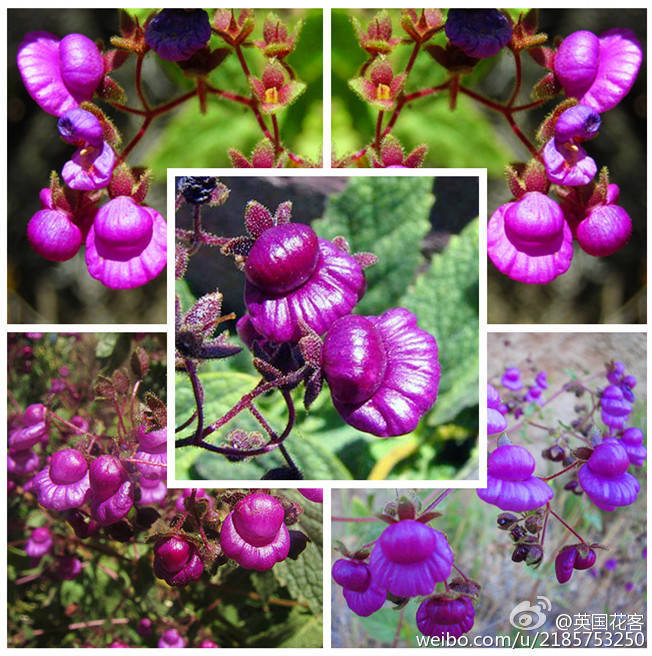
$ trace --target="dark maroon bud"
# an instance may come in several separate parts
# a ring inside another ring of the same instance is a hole
[[[153,507],[148,506],[146,507],[138,507],[136,513],[135,522],[138,527],[146,529],[150,528],[153,524],[160,516],[159,512]]]
[[[528,552],[526,558],[526,564],[529,566],[537,565],[542,561],[543,557],[543,549],[540,544],[534,544],[529,547]]]
[[[497,524],[499,529],[503,530],[507,530],[511,528],[514,523],[518,521],[518,517],[510,513],[501,513],[497,518]]]
[[[473,597],[477,597],[479,594],[482,586],[477,582],[470,579],[466,579],[459,577],[452,579],[449,583],[449,588],[454,591]]]
[[[542,456],[547,459],[556,462],[562,461],[565,457],[565,450],[561,446],[557,445],[552,445],[552,446],[542,451]]]
[[[520,544],[515,547],[511,557],[513,562],[522,562],[526,560],[530,547],[529,545]]]
[[[594,550],[586,545],[577,545],[577,553],[574,564],[574,568],[578,570],[583,570],[591,568],[595,564],[596,558],[596,554]]]
[[[114,540],[122,542],[129,542],[134,534],[133,528],[125,519],[106,527],[105,528],[105,532]]]
[[[537,516],[531,515],[526,518],[525,523],[525,527],[530,533],[534,534],[538,533],[542,526],[542,522],[541,518]]]
[[[287,556],[295,561],[304,550],[310,540],[305,534],[300,531],[294,530],[289,530],[290,542],[290,550]]]
[[[576,480],[571,480],[564,485],[564,489],[566,490],[575,491],[578,485],[578,481]]]
[[[516,525],[511,528],[510,532],[511,536],[514,541],[517,541],[521,539],[526,535],[526,531],[520,526]]]

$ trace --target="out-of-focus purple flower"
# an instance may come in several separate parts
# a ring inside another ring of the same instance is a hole
[[[61,137],[67,142],[78,147],[89,145],[99,149],[103,140],[103,128],[99,119],[92,113],[82,109],[73,109],[62,114],[57,123],[57,128]]]
[[[487,422],[488,426],[487,431],[488,435],[493,435],[503,432],[507,427],[507,422],[504,416],[499,410],[501,403],[499,392],[491,385],[487,384],[487,402],[488,406],[487,413]]]
[[[618,560],[614,558],[611,558],[604,561],[604,568],[609,571],[614,571],[618,566]]]
[[[203,9],[171,9],[167,8],[161,10],[154,18],[149,21],[145,29],[145,39],[147,44],[163,59],[170,61],[184,61],[189,59],[209,41],[211,34],[211,28],[208,15]]]
[[[564,39],[556,52],[554,62],[554,72],[569,97],[576,97],[581,104],[589,106],[601,113],[615,107],[630,90],[637,76],[642,60],[642,48],[633,31],[627,29],[615,28],[605,32],[599,37],[589,31],[583,30],[575,32]]]
[[[144,477],[141,477],[140,482],[140,496],[139,505],[153,505],[161,502],[165,499],[167,492],[167,487],[165,481],[157,479],[152,479]]]
[[[628,454],[619,441],[614,439],[608,438],[596,446],[588,461],[578,469],[578,480],[582,488],[594,504],[599,508],[606,511],[614,511],[617,507],[630,505],[635,501],[640,490],[640,485],[637,479],[626,471],[630,464]]]
[[[535,383],[539,388],[543,390],[548,389],[547,376],[546,371],[539,371],[535,379]]]
[[[136,466],[143,476],[151,479],[166,480],[167,474],[167,429],[165,428],[145,433],[142,427],[136,436],[140,446],[135,455],[135,459],[141,461],[136,464]]]
[[[417,626],[422,634],[429,636],[452,637],[458,638],[472,628],[474,621],[474,608],[470,598],[466,596],[461,596],[455,599],[451,599],[441,595],[434,595],[421,603],[417,611],[416,618]]]
[[[171,586],[183,586],[200,578],[204,568],[203,562],[196,546],[181,536],[173,536],[159,540],[154,547],[154,572],[157,577],[163,579]]]
[[[343,595],[349,608],[359,616],[366,617],[374,613],[384,604],[387,595],[386,591],[378,587],[373,580],[368,564],[362,561],[349,559],[339,559],[334,564],[332,570],[333,579],[343,588]]]
[[[18,450],[9,449],[7,456],[7,470],[10,475],[17,477],[26,475],[38,469],[40,462],[39,455],[30,449]]]
[[[42,438],[47,432],[47,428],[45,422],[41,422],[16,429],[9,434],[9,447],[15,451],[19,451],[28,449],[40,442]]]
[[[47,32],[40,31],[27,33],[18,49],[17,64],[28,93],[43,110],[56,116],[61,116],[64,112],[78,107],[81,102],[90,101],[104,74],[104,65],[102,56],[97,47],[90,39],[80,34],[69,34],[61,40]]]
[[[178,512],[183,512],[185,509],[184,501],[192,495],[193,489],[182,489],[180,494],[177,498],[175,502],[175,506]],[[204,489],[197,488],[195,497],[198,499],[203,498],[207,500],[211,508],[213,507],[214,501],[212,497],[208,495]],[[165,474],[162,478],[165,479]]]
[[[65,163],[62,169],[62,177],[67,185],[72,189],[86,191],[101,189],[107,186],[111,180],[116,160],[114,150],[106,141],[97,146],[88,145],[75,151],[71,159]]]
[[[631,464],[638,467],[643,466],[643,465],[647,456],[647,448],[642,445],[644,436],[642,431],[636,427],[630,427],[625,429],[620,440],[622,445],[626,451]]]
[[[525,397],[525,402],[532,403],[541,404],[542,400],[541,397],[542,393],[542,389],[536,385],[532,385],[534,386],[529,387]]]
[[[90,492],[90,487],[88,467],[84,455],[75,449],[64,449],[54,453],[48,466],[36,474],[33,480],[39,504],[48,509],[60,511],[78,507],[84,504]]]
[[[297,491],[308,500],[318,503],[323,503],[323,488],[299,488]]]
[[[513,391],[517,391],[523,388],[523,383],[521,378],[521,374],[520,370],[516,367],[508,367],[505,371],[501,378],[501,385],[504,387]]]
[[[39,527],[32,530],[32,532],[26,543],[25,550],[26,554],[31,557],[40,559],[44,555],[52,550],[53,542],[50,532],[47,527]]]
[[[243,568],[264,571],[270,569],[278,562],[285,560],[289,554],[290,544],[290,536],[284,521],[284,510],[280,502],[272,496],[261,493],[254,493],[240,500],[226,517],[220,529],[220,544],[224,555],[234,560]]]
[[[349,315],[334,322],[324,338],[323,359],[322,366],[336,410],[345,421],[359,430],[383,437],[402,435],[414,430],[422,416],[431,408],[436,399],[441,369],[438,360],[438,346],[434,337],[418,327],[416,316],[405,308],[393,308],[378,316]]]
[[[461,49],[467,56],[475,58],[488,58],[498,53],[512,39],[512,28],[505,15],[496,9],[449,9],[445,25],[445,32],[448,39],[451,43]]]
[[[115,523],[127,515],[133,505],[134,495],[133,484],[121,462],[114,456],[104,454],[93,461],[89,470],[91,493],[90,499],[91,503],[91,514],[98,523],[105,526]]]
[[[165,631],[158,642],[158,648],[184,648],[187,642],[186,639],[181,636],[177,630],[173,628]]]
[[[372,579],[379,588],[387,590],[392,594],[401,597],[409,597],[431,594],[437,582],[447,580],[452,568],[453,554],[444,534],[416,520],[404,520],[387,526],[374,546],[370,558],[369,567]]]
[[[601,414],[602,421],[608,426],[615,429],[623,429],[632,410],[632,405],[624,397],[622,390],[617,385],[609,385],[603,392],[600,398]]]
[[[108,287],[115,289],[128,289],[145,284],[159,275],[166,265],[166,223],[162,216],[152,208],[139,205],[129,197],[121,196],[109,201],[99,209],[86,238],[86,262],[90,275],[99,280]]]
[[[525,447],[509,444],[501,445],[491,453],[488,459],[488,467],[487,488],[477,489],[477,494],[483,501],[497,506],[503,510],[519,512],[533,510],[542,506],[554,496],[553,490],[547,483],[533,475],[536,463],[534,458]]]
[[[219,648],[219,645],[217,644],[213,641],[208,639],[204,639],[199,645],[200,648]]]
[[[587,184],[594,178],[597,172],[597,166],[595,162],[582,147],[574,143],[561,141],[553,137],[545,145],[542,151],[542,155],[548,179],[554,183],[566,186],[579,186]]]
[[[150,619],[145,617],[146,618],[141,618],[136,628],[136,632],[143,638],[148,637],[152,634],[153,628],[153,624]]]
[[[494,264],[502,273],[515,280],[529,284],[544,284],[550,282],[567,271],[570,266],[573,254],[571,231],[558,204],[543,193],[532,191],[526,193],[517,201],[507,203],[498,208],[493,214],[488,225],[488,255]]]
[[[608,367],[606,377],[609,382],[617,386],[621,381],[624,375],[625,369],[625,364],[622,362],[614,362],[612,367]]]
[[[311,227],[298,224],[282,224],[264,230],[258,237],[248,256],[245,271],[246,275],[245,300],[254,328],[266,338],[276,342],[297,341],[301,336],[299,320],[303,320],[321,336],[336,319],[349,313],[365,291],[365,281],[362,269],[354,257],[327,240],[318,239]]]
[[[57,576],[63,580],[74,580],[81,572],[82,568],[82,564],[80,560],[72,556],[63,556],[58,560],[57,567]]]

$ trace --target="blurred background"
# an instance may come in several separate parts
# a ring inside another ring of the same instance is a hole
[[[632,90],[618,106],[605,115],[600,136],[587,144],[587,150],[599,166],[607,166],[621,191],[619,203],[631,216],[635,230],[628,245],[616,254],[605,258],[591,257],[577,247],[572,265],[568,272],[548,285],[532,286],[510,280],[488,263],[488,322],[493,323],[646,323],[646,215],[646,129],[646,58]],[[488,171],[488,215],[512,198],[502,177],[505,163],[525,160],[527,153],[502,117],[479,106],[466,97],[459,97],[455,113],[448,109],[448,95],[413,102],[404,109],[393,131],[408,151],[422,143],[430,145],[425,166],[465,167],[486,167]],[[357,75],[366,55],[357,42],[350,18],[354,14],[365,27],[377,10],[336,9],[332,14],[332,143],[337,157],[366,146],[372,138],[377,114],[350,90],[347,81]],[[544,9],[539,12],[540,30],[548,34],[550,43],[556,35],[564,37],[577,30],[590,30],[598,34],[616,26],[633,30],[646,51],[646,10],[614,9]],[[493,98],[506,99],[511,91],[514,77],[513,59],[509,53],[504,52],[478,65],[465,84]],[[407,85],[408,92],[440,83],[446,78],[428,54],[420,54]],[[521,113],[516,120],[527,135],[533,135],[540,122],[556,103],[554,99],[535,110]],[[524,83],[521,101],[528,102],[527,90],[543,77],[543,69],[526,56],[524,60]],[[411,48],[399,45],[389,58],[397,70],[406,65]],[[395,37],[403,34],[399,21],[400,9],[390,9]],[[445,42],[444,35],[439,34],[432,42]],[[519,10],[509,9],[516,17]]]
[[[88,275],[81,253],[66,263],[51,263],[32,252],[26,237],[28,219],[39,209],[38,192],[48,184],[50,171],[59,171],[72,152],[72,148],[57,136],[56,118],[43,112],[27,94],[15,64],[18,47],[26,32],[46,30],[60,37],[77,31],[108,46],[110,37],[118,33],[118,10],[50,9],[38,10],[8,10],[8,233],[8,272],[9,322],[16,323],[72,322],[79,323],[134,322],[160,323],[165,321],[165,277],[161,276],[144,287],[125,291],[109,290]],[[251,112],[235,103],[209,98],[207,115],[200,115],[197,102],[191,101],[154,121],[130,157],[130,163],[152,167],[154,181],[146,202],[165,215],[165,180],[167,167],[231,167],[226,148],[235,147],[248,156],[262,134]],[[276,11],[292,27],[300,18],[305,21],[296,51],[287,58],[308,88],[298,101],[278,116],[283,141],[294,151],[316,161],[322,154],[322,11],[317,9]],[[147,96],[154,105],[170,100],[192,87],[190,80],[181,76],[178,67],[151,54],[146,57],[143,74]],[[216,86],[244,94],[250,93],[235,56],[228,58],[210,77]],[[140,121],[100,103],[114,121],[127,142],[140,129]],[[113,75],[125,89],[130,103],[136,104],[133,83],[134,63],[131,59]],[[262,71],[263,58],[256,48],[246,48],[245,54],[252,72]],[[259,10],[253,38],[260,39],[266,10]],[[131,10],[143,18],[153,10]]]
[[[243,234],[243,213],[248,200],[257,200],[274,212],[279,203],[292,200],[292,221],[311,224],[320,237],[330,239],[339,234],[348,238],[353,251],[373,251],[380,261],[366,271],[367,292],[354,311],[360,314],[378,314],[391,307],[407,307],[419,317],[419,325],[437,337],[442,374],[437,402],[412,435],[383,440],[360,432],[345,424],[334,410],[326,388],[306,414],[297,391],[298,422],[286,445],[308,479],[418,479],[477,478],[478,382],[478,251],[477,241],[478,179],[474,177],[314,177],[255,177],[219,178],[232,191],[225,205],[201,209],[204,228],[223,237]],[[214,248],[204,247],[191,258],[186,277],[176,285],[185,312],[197,297],[218,288],[224,294],[223,313],[234,312],[238,318],[244,313],[243,276],[231,260],[219,255]],[[282,462],[274,453],[243,463],[231,463],[216,454],[185,448],[176,450],[176,479],[200,478],[252,480]],[[246,350],[234,358],[204,362],[200,370],[216,391],[205,394],[211,415],[220,416],[256,383],[250,355]],[[193,402],[187,377],[177,374],[176,416],[178,425],[192,412]],[[284,404],[273,396],[259,400],[267,415],[284,426]],[[177,212],[176,228],[192,227],[192,208],[184,203]],[[227,428],[246,428],[247,416],[242,416]],[[225,325],[233,335],[236,326],[231,321]]]

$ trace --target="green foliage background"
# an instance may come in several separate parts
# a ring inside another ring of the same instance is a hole
[[[361,314],[377,314],[394,306],[405,306],[417,315],[420,327],[436,335],[443,372],[437,402],[412,434],[384,440],[358,431],[344,423],[334,409],[326,387],[307,414],[302,407],[302,390],[295,390],[294,397],[298,412],[296,426],[285,445],[307,479],[425,479],[476,478],[474,439],[478,430],[478,221],[472,221],[459,234],[451,236],[445,249],[427,261],[421,253],[422,242],[431,229],[428,219],[433,202],[432,178],[426,177],[351,178],[343,192],[330,198],[324,217],[312,223],[317,234],[328,239],[340,234],[348,239],[353,251],[371,251],[379,255],[379,262],[367,270],[368,290],[355,311]],[[206,417],[213,422],[256,384],[258,377],[251,367],[249,354],[245,352],[232,359],[202,363],[200,371],[206,399]],[[177,479],[243,480],[261,478],[265,472],[284,463],[282,457],[273,452],[243,463],[231,463],[221,456],[193,448],[181,448],[175,452]],[[176,421],[179,426],[192,413],[194,405],[190,385],[184,374],[176,374]],[[285,405],[278,394],[262,398],[258,405],[276,430],[282,430],[286,419]],[[231,428],[260,429],[253,417],[244,412],[217,433],[218,438]],[[194,301],[183,281],[176,286],[185,310]],[[444,456],[449,448],[463,453],[462,463],[453,463]]]

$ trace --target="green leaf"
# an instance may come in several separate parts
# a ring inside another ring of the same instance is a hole
[[[288,559],[276,564],[272,571],[280,584],[287,587],[292,598],[305,602],[313,613],[321,613],[323,598],[323,586],[322,581],[323,577],[322,556],[321,548],[317,547],[314,543],[309,543],[296,561]]]
[[[459,235],[452,236],[446,250],[433,258],[429,269],[401,299],[401,304],[419,316],[419,326],[436,336],[439,348],[439,358],[442,370],[438,398],[427,422],[432,425],[450,421],[464,408],[478,403],[479,330],[478,313],[478,220],[468,224]]]
[[[395,304],[405,289],[412,281],[416,271],[423,261],[420,251],[421,242],[429,230],[429,213],[434,201],[432,191],[433,179],[428,177],[358,177],[351,179],[343,193],[331,198],[324,218],[314,222],[313,226],[318,234],[328,240],[341,235],[349,242],[352,251],[370,251],[378,256],[378,262],[366,271],[368,290],[357,306],[356,311],[362,314],[378,314]]]
[[[278,645],[279,647],[294,648],[321,647],[323,639],[323,620],[321,615],[317,615],[310,617],[305,617],[301,623],[299,629],[289,637]]]

